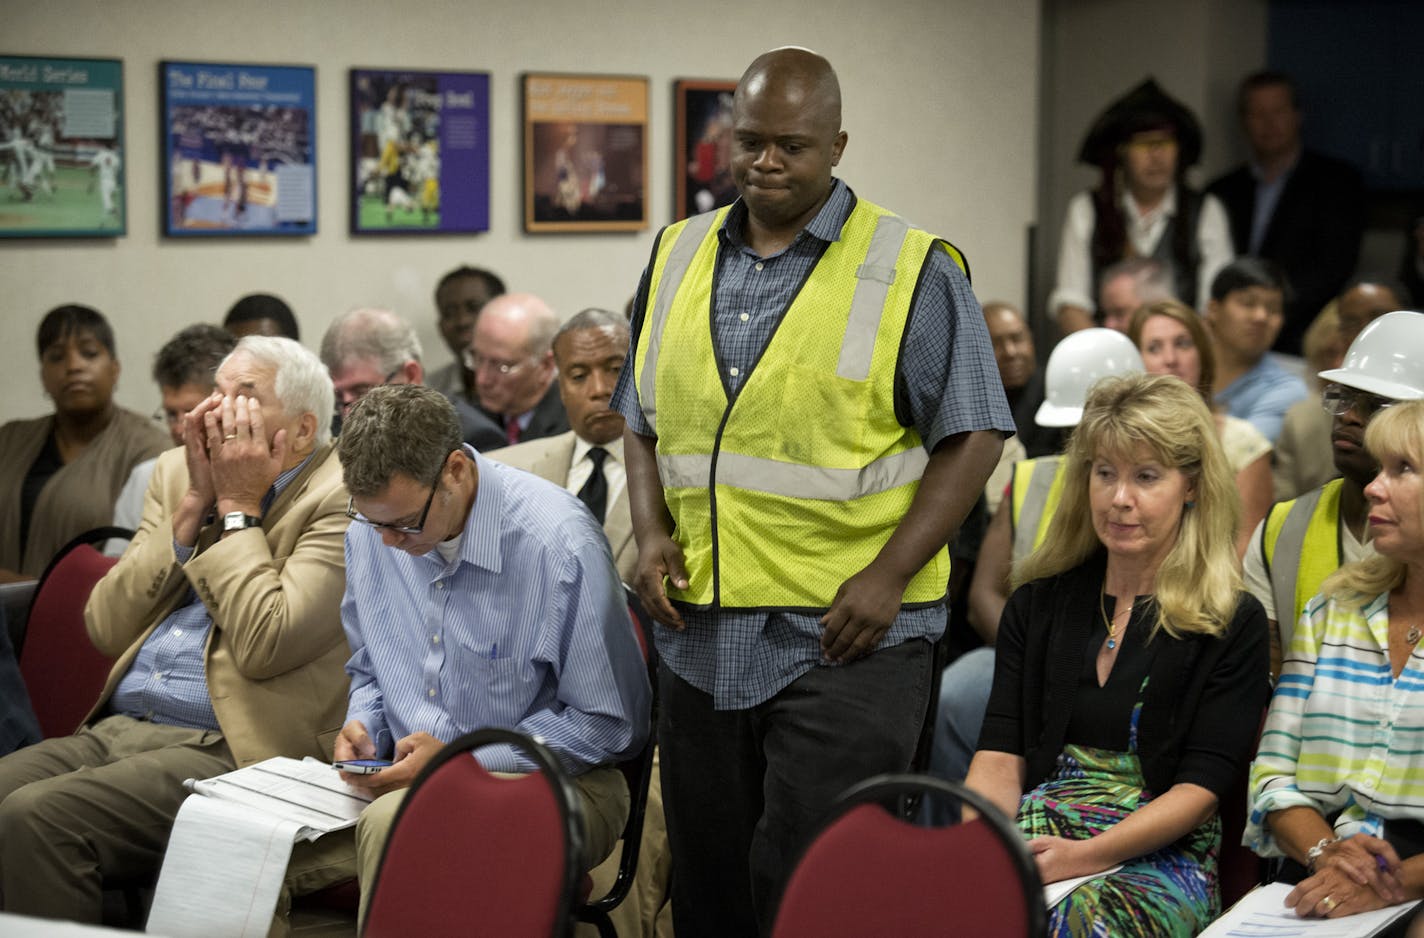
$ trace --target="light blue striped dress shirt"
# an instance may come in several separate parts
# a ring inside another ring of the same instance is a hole
[[[478,469],[478,490],[455,560],[447,564],[436,550],[418,558],[384,545],[378,532],[365,524],[351,524],[346,537],[347,580],[341,616],[353,654],[346,667],[352,681],[347,720],[361,720],[382,755],[389,756],[396,740],[422,730],[447,743],[476,728],[500,726],[534,736],[550,747],[572,774],[620,760],[640,748],[648,734],[650,691],[644,661],[628,614],[626,598],[601,527],[575,496],[533,475],[487,460],[466,446]],[[477,753],[482,765],[493,771],[531,771],[533,764],[504,747],[488,747]]]

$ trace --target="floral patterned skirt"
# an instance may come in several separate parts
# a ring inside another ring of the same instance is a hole
[[[1153,853],[1124,864],[1120,871],[1083,883],[1050,911],[1048,935],[1058,938],[1134,938],[1152,936],[1196,936],[1219,914],[1217,857],[1221,824],[1215,816],[1178,841]],[[1060,756],[1053,776],[1023,797],[1016,821],[1028,837],[1051,836],[1074,839],[1090,838],[1113,826],[1151,798],[1144,788],[1140,762],[1135,752],[1116,752],[1069,744]]]

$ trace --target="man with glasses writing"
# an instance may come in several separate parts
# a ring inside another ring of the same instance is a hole
[[[1342,477],[1292,500],[1275,504],[1252,536],[1243,564],[1246,586],[1264,606],[1272,628],[1272,675],[1279,675],[1282,649],[1289,647],[1292,631],[1307,602],[1318,593],[1322,580],[1340,566],[1367,557],[1372,549],[1363,539],[1369,508],[1363,491],[1379,470],[1363,444],[1365,428],[1376,413],[1398,401],[1424,399],[1424,314],[1398,310],[1377,318],[1362,330],[1349,347],[1341,367],[1318,374],[1327,383],[1322,393],[1322,406],[1332,418],[1330,437],[1334,464]]]
[[[358,877],[369,884],[403,792],[443,744],[481,727],[503,727],[541,738],[575,777],[587,824],[586,865],[592,867],[611,852],[629,811],[626,783],[612,764],[639,750],[648,731],[651,688],[604,532],[573,494],[534,476],[490,461],[462,443],[452,405],[429,387],[393,386],[374,389],[351,410],[337,447],[350,497],[346,557],[348,577],[340,614],[352,652],[347,668],[352,680],[346,723],[335,745],[335,759],[391,759],[394,765],[370,775],[344,777],[378,796],[363,813],[356,830]],[[480,762],[491,771],[526,772],[534,766],[504,747],[480,750]]]
[[[569,425],[555,380],[557,371],[551,344],[560,324],[557,316],[541,298],[527,293],[501,295],[491,300],[480,313],[465,364],[474,375],[480,406],[502,425],[508,445],[567,432]]]
[[[320,357],[330,373],[335,391],[337,408],[333,432],[339,432],[341,421],[354,404],[375,387],[394,384],[423,384],[425,377],[420,340],[411,324],[390,309],[358,308],[339,316],[328,328],[322,339]],[[488,416],[464,400],[447,394],[456,408],[464,441],[482,451],[504,445],[504,432]]]

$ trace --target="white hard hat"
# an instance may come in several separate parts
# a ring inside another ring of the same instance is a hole
[[[1144,364],[1137,349],[1126,335],[1115,330],[1103,328],[1090,328],[1071,333],[1060,341],[1050,355],[1046,369],[1044,401],[1037,410],[1034,422],[1043,427],[1074,427],[1080,420],[1089,389],[1103,377],[1145,372]]]
[[[1322,380],[1349,386],[1379,396],[1396,400],[1424,399],[1424,313],[1400,310],[1388,313],[1375,319],[1365,326],[1349,347],[1340,368],[1322,371],[1317,374]]]

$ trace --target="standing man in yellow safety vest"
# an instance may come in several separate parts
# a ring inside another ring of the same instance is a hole
[[[848,786],[874,774],[908,769],[928,704],[933,642],[945,629],[946,545],[981,490],[1014,423],[1002,391],[984,322],[956,248],[857,196],[831,173],[845,146],[838,81],[828,61],[806,49],[782,48],[755,59],[738,84],[733,107],[732,175],[741,196],[731,207],[695,217],[660,232],[635,302],[635,341],[613,402],[627,419],[625,458],[639,565],[635,586],[659,626],[662,772],[673,875],[675,929],[680,938],[768,934],[785,879],[825,811]]]
[[[1335,467],[1343,476],[1295,499],[1275,504],[1253,534],[1243,563],[1246,586],[1264,606],[1272,628],[1271,673],[1278,676],[1283,653],[1289,649],[1293,627],[1325,578],[1342,564],[1359,560],[1373,551],[1363,538],[1369,507],[1363,491],[1378,471],[1378,465],[1363,447],[1364,429],[1376,412],[1398,401],[1424,399],[1424,313],[1397,310],[1375,319],[1363,329],[1349,347],[1341,367],[1318,373],[1323,382],[1322,405],[1332,417],[1331,442]]]

